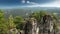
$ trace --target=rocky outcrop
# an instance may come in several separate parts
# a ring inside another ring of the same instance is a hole
[[[50,15],[46,15],[42,17],[39,28],[39,34],[53,34],[54,33],[53,30],[53,20],[51,16]]]
[[[54,30],[53,26],[54,24],[53,23],[53,19],[50,15],[46,15],[42,17],[40,23],[39,22],[38,23],[36,19],[32,18],[29,19],[26,23],[24,29],[25,34],[54,34]]]

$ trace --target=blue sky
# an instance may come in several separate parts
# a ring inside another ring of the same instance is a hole
[[[60,0],[0,0],[0,8],[13,8],[26,7],[60,7]]]

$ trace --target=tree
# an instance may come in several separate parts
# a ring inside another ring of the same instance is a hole
[[[16,23],[16,28],[22,30],[23,28],[23,26],[24,22],[23,24],[24,20],[21,16],[16,16],[14,20],[15,25]]]
[[[36,12],[31,14],[30,17],[34,17],[34,18],[38,20],[36,21],[40,22],[41,18],[45,15],[48,13],[47,12],[42,10],[39,12],[38,11]]]
[[[53,16],[53,19],[58,20],[59,16],[57,19],[57,15],[53,13],[50,14]]]
[[[11,14],[8,20],[9,27],[10,28],[8,29],[13,28],[17,25],[14,24],[14,20]]]
[[[4,14],[2,10],[0,10],[0,34],[7,34],[8,28],[6,24],[7,24],[5,18],[4,19]]]

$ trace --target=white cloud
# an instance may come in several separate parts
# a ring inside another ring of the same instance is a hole
[[[31,2],[31,4],[37,4],[39,3]]]
[[[56,0],[56,1],[50,3],[39,5],[42,7],[60,7],[60,0]]]
[[[29,2],[29,3],[34,4],[36,5],[31,5],[26,7],[60,7],[60,0],[56,0],[53,2],[42,4],[38,4],[33,2]]]
[[[31,4],[35,5],[33,4],[38,4],[38,3],[27,1],[23,0],[20,2],[29,4],[33,5]]]
[[[34,4],[32,5],[37,4],[38,4],[38,3],[27,1],[27,4]]]
[[[25,0],[22,0],[22,3],[25,3]]]
[[[27,1],[27,3],[30,3],[30,1]]]

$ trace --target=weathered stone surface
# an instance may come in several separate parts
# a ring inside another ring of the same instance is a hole
[[[43,34],[41,33],[46,34],[52,34],[53,28],[53,21],[51,16],[50,15],[47,15],[43,16],[40,23],[41,23],[39,27],[40,31],[40,33],[38,34]]]
[[[28,22],[25,24],[24,30],[25,34],[54,34],[53,27],[53,20],[51,16],[50,15],[47,15],[43,16],[39,24],[36,19],[32,18],[31,17],[30,21],[26,21]]]

